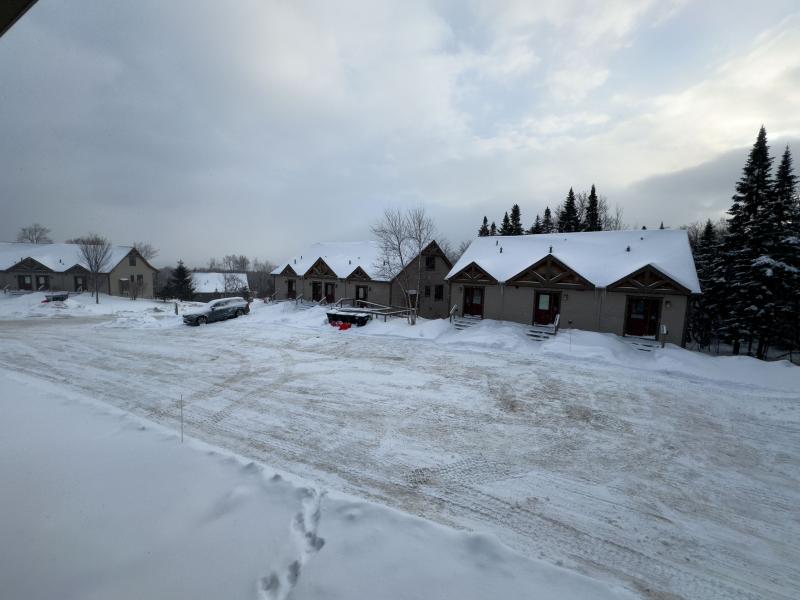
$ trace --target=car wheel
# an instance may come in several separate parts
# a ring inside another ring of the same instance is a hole
[[[197,324],[200,325],[205,325],[207,322],[207,318],[204,316],[202,316],[197,319]]]
[[[239,309],[235,312],[234,317],[234,318],[238,318],[238,317],[243,315],[244,314],[242,310],[240,309]]]

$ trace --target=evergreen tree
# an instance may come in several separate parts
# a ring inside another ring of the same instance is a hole
[[[542,223],[539,214],[537,213],[534,223],[529,230],[529,234],[539,234],[543,232],[542,227]]]
[[[555,229],[550,208],[549,209],[549,205],[545,210],[541,226],[542,233],[553,233]]]
[[[793,161],[790,150],[787,145],[777,170],[772,194],[765,206],[763,217],[759,220],[757,228],[763,251],[754,264],[757,277],[765,289],[771,294],[768,299],[772,301],[766,305],[757,355],[763,358],[770,344],[775,344],[791,352],[796,348],[798,332],[800,304],[800,244],[796,209],[798,205],[797,188],[798,179],[793,170]],[[772,320],[772,327],[767,322],[768,318]]]
[[[763,242],[758,224],[773,191],[771,172],[772,159],[769,154],[766,131],[762,126],[745,165],[729,210],[728,229],[723,248],[724,259],[721,263],[724,278],[728,285],[727,313],[722,322],[722,333],[733,346],[733,354],[739,354],[742,341],[748,342],[748,354],[752,349],[753,340],[767,327],[765,305],[772,303],[771,293],[756,274],[756,259],[762,256]]]
[[[507,211],[504,215],[502,223],[500,230],[500,235],[512,235],[512,231],[511,222]]]
[[[480,228],[479,227],[478,235],[481,237],[489,236],[490,232],[488,224],[488,220],[486,216],[483,217],[483,222]]]
[[[509,235],[522,235],[524,231],[521,220],[521,212],[520,208],[518,204],[513,204],[510,215],[510,231]]]
[[[564,205],[558,217],[558,232],[575,232],[580,230],[580,223],[578,219],[577,209],[574,191],[570,188]]]
[[[717,315],[714,304],[714,272],[716,264],[717,243],[716,234],[713,224],[709,218],[706,224],[694,251],[694,259],[702,294],[693,298],[690,320],[690,333],[693,340],[701,348],[709,347],[714,336],[714,332],[718,326]]]
[[[496,225],[494,221],[493,221],[490,226],[490,236],[494,236],[498,235],[498,233]]]
[[[181,300],[190,300],[194,299],[195,291],[191,272],[187,269],[182,261],[179,261],[177,266],[173,271],[168,285],[174,295]]]
[[[587,202],[584,216],[583,231],[602,231],[602,224],[600,220],[599,202],[595,187],[593,183]]]

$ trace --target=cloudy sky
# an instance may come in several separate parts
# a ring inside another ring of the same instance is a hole
[[[157,265],[181,258],[199,267],[211,256],[234,252],[278,261],[310,242],[367,239],[370,225],[386,206],[424,205],[452,243],[472,237],[484,213],[496,220],[515,202],[520,204],[526,226],[543,207],[560,203],[570,186],[582,191],[594,183],[611,204],[620,204],[630,225],[677,225],[724,213],[747,151],[764,122],[775,154],[788,140],[800,155],[800,10],[795,0],[769,2],[664,0],[624,2],[414,0],[357,2],[145,0],[40,0],[0,41],[0,240],[12,240],[20,226],[37,221],[50,227],[56,241],[94,230],[121,244],[148,240],[161,249]]]

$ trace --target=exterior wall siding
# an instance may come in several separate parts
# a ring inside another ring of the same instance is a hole
[[[146,264],[144,260],[137,256],[135,266],[130,266],[128,257],[126,257],[117,265],[112,270],[109,274],[110,281],[106,290],[110,295],[119,296],[125,296],[129,295],[120,293],[119,281],[124,278],[129,280],[132,276],[137,277],[141,275],[143,279],[143,286],[139,293],[138,297],[154,299],[154,277],[156,272],[153,268]]]
[[[419,303],[418,316],[428,319],[447,318],[451,306],[450,287],[445,278],[451,268],[440,255],[434,254],[434,270],[427,270],[423,260],[419,290],[417,290]],[[392,285],[391,298],[391,304],[395,306],[406,306],[406,300],[401,286],[397,281],[398,277]],[[410,289],[414,289],[417,285],[417,263],[415,262],[406,267],[404,273],[408,273]],[[443,295],[441,300],[435,300],[435,285],[443,285]],[[424,295],[425,285],[430,287],[430,297]]]

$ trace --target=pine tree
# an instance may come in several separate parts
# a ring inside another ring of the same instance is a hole
[[[558,232],[575,232],[580,230],[580,224],[578,217],[574,191],[570,188],[562,210],[559,215],[558,220]]]
[[[763,358],[770,344],[775,344],[791,352],[797,348],[800,325],[800,263],[800,225],[797,221],[797,209],[798,205],[797,186],[798,178],[794,173],[791,153],[787,144],[776,173],[774,186],[770,198],[765,207],[763,218],[759,220],[758,228],[763,250],[761,256],[756,259],[756,271],[762,283],[772,294],[774,305],[767,305],[765,319],[772,318],[772,327],[765,328],[760,339],[758,355]]]
[[[534,223],[529,230],[529,234],[538,234],[542,233],[542,223],[539,214],[537,213]]]
[[[692,307],[690,321],[690,331],[692,339],[701,348],[709,347],[712,341],[714,332],[718,326],[715,305],[714,269],[716,264],[717,238],[713,224],[709,218],[704,228],[694,252],[694,260],[702,293],[692,298]]]
[[[179,261],[177,266],[173,271],[169,282],[169,286],[175,296],[181,300],[193,300],[195,293],[194,286],[191,272],[187,269],[182,261]]]
[[[554,224],[549,206],[545,209],[541,227],[542,229],[542,233],[554,233]]]
[[[484,237],[490,235],[490,232],[488,224],[488,220],[486,216],[483,217],[483,222],[480,228],[479,229],[478,234],[480,237]]]
[[[598,198],[594,184],[593,183],[588,199],[584,216],[583,231],[602,231],[602,226],[600,220],[599,203]]]
[[[512,231],[511,222],[507,211],[504,215],[502,223],[500,230],[500,235],[512,235]]]
[[[494,221],[493,221],[490,226],[490,236],[494,236],[498,235],[498,233],[496,225]]]
[[[752,349],[752,342],[766,327],[764,307],[771,302],[770,294],[756,273],[755,262],[762,254],[762,243],[759,234],[758,222],[773,190],[771,171],[772,159],[769,154],[766,131],[763,125],[750,152],[741,177],[737,184],[729,211],[728,228],[723,247],[724,260],[720,263],[724,271],[723,276],[728,285],[728,309],[722,323],[722,333],[733,346],[733,354],[739,354],[742,341],[748,342],[748,354]]]
[[[510,231],[509,235],[522,235],[524,231],[521,220],[521,212],[520,208],[518,204],[513,204],[510,215]]]

